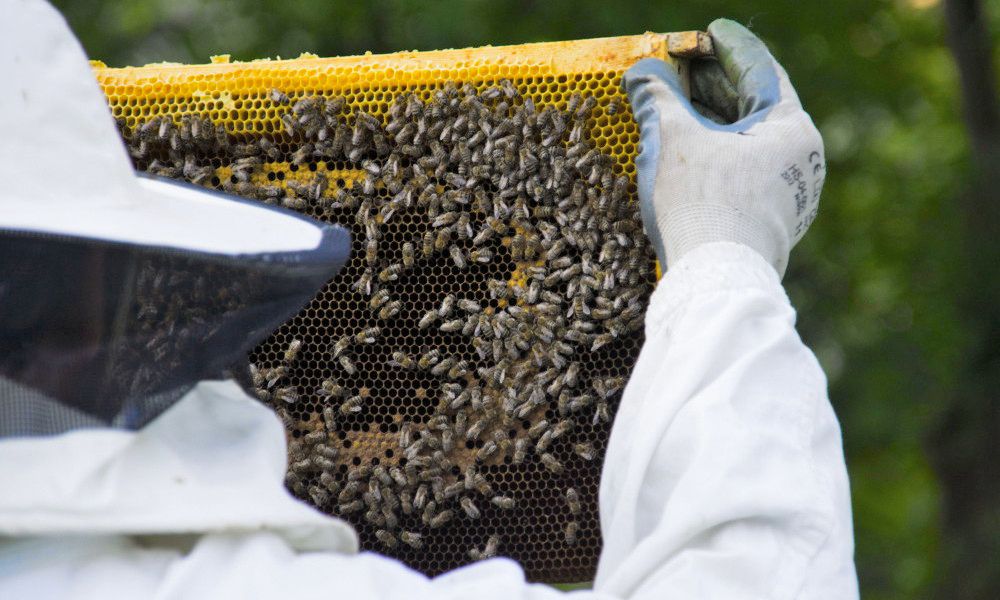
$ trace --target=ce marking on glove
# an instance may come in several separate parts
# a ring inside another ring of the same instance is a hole
[[[800,167],[798,163],[794,163],[781,172],[781,176],[788,186],[793,188],[798,221],[795,232],[796,236],[802,235],[815,219],[818,213],[818,202],[825,176],[825,165],[821,154],[817,151],[812,151],[808,156],[807,162],[808,166],[805,171]],[[811,177],[805,175],[811,170]],[[807,179],[813,180],[809,183]]]
[[[818,175],[821,172],[825,170],[824,162],[819,152],[817,151],[812,151],[809,156],[808,160],[809,164],[813,166],[813,171],[814,175]]]

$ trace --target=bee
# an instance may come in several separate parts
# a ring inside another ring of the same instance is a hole
[[[406,268],[412,268],[414,265],[414,245],[410,242],[405,242],[402,247],[402,256],[403,266]]]
[[[586,119],[597,104],[597,99],[593,96],[587,96],[583,101],[581,105],[574,115],[575,119]]]
[[[451,245],[449,249],[449,253],[456,267],[460,269],[466,269],[468,265],[465,255],[459,247],[455,245]]]
[[[309,496],[315,506],[323,506],[330,500],[330,495],[328,491],[318,486],[310,486],[308,489]]]
[[[360,277],[352,284],[352,288],[359,293],[363,293],[367,295],[371,293],[372,279],[372,271],[369,269],[364,271]]]
[[[487,242],[494,237],[495,231],[489,227],[485,227],[476,234],[472,242],[474,246],[478,246],[483,244]]]
[[[395,548],[397,545],[397,540],[395,536],[387,531],[383,529],[378,529],[375,534],[377,539],[385,546],[389,548]]]
[[[595,336],[591,349],[592,352],[596,351],[614,341],[614,336],[609,333],[603,333]]]
[[[287,404],[294,404],[299,401],[299,396],[295,387],[296,386],[288,386],[277,389],[274,395],[275,398],[284,402]]]
[[[456,361],[452,356],[447,358],[443,359],[431,368],[431,373],[436,376],[441,376],[448,372],[454,365]]]
[[[396,281],[402,270],[402,264],[394,263],[382,270],[378,275],[379,281],[386,283],[390,281]]]
[[[606,400],[600,400],[597,404],[592,422],[595,425],[600,422],[610,422],[609,408]]]
[[[504,299],[508,298],[510,291],[507,282],[495,279],[491,279],[487,281],[487,288],[490,294],[491,298],[498,299]]]
[[[532,439],[536,439],[542,435],[549,427],[549,422],[544,419],[539,421],[530,427],[527,432],[528,437]]]
[[[523,463],[527,455],[527,450],[529,446],[529,441],[525,438],[517,438],[514,445],[513,463],[518,465]]]
[[[579,529],[579,525],[577,521],[570,521],[566,526],[564,531],[564,535],[565,541],[567,545],[575,545],[577,542],[577,538]]]
[[[360,488],[360,483],[356,481],[349,481],[343,488],[338,496],[338,501],[342,503],[348,502],[355,498]]]
[[[592,405],[595,400],[594,396],[588,393],[584,393],[571,399],[568,404],[566,412],[574,413],[584,409]]]
[[[387,486],[391,485],[392,479],[387,471],[382,465],[378,465],[373,468],[373,477],[377,479],[382,485]]]
[[[553,439],[553,434],[552,430],[546,430],[541,436],[536,443],[535,450],[537,453],[541,453],[547,450],[549,446]]]
[[[469,372],[468,368],[468,364],[465,360],[461,360],[456,363],[448,370],[447,377],[452,380],[457,379],[464,376]]]
[[[460,331],[464,325],[464,319],[455,319],[453,320],[447,321],[441,324],[440,328],[439,328],[442,332],[451,333]]]
[[[497,450],[497,444],[491,440],[487,440],[481,448],[480,447],[476,454],[476,459],[480,462],[484,462],[494,455]]]
[[[550,385],[546,389],[546,393],[550,396],[557,397],[562,389],[563,385],[563,379],[560,377],[553,380]]]
[[[383,288],[376,291],[369,302],[370,309],[374,311],[379,309],[390,300],[389,291]]]
[[[435,237],[433,246],[435,251],[443,251],[449,244],[451,240],[451,233],[449,229],[443,229],[438,232]]]
[[[453,517],[453,512],[450,510],[445,510],[430,518],[428,524],[430,528],[435,529],[442,527]]]
[[[456,482],[443,488],[443,498],[448,499],[453,498],[459,495],[464,489],[464,484],[460,481]],[[462,501],[463,508],[464,508],[465,502],[464,503],[465,497]]]
[[[344,514],[348,514],[352,513],[357,512],[363,509],[364,505],[362,500],[358,499],[353,501],[338,504],[337,509],[339,513]]]
[[[511,258],[515,261],[520,261],[525,258],[524,254],[525,252],[526,242],[525,237],[521,234],[517,234],[510,240],[510,250]]]
[[[396,300],[388,303],[381,309],[378,316],[382,320],[389,320],[398,314],[402,306],[402,301]]]
[[[378,240],[374,238],[368,238],[366,244],[365,260],[370,267],[374,266],[378,258]]]
[[[479,518],[482,515],[472,499],[468,497],[463,497],[460,502],[461,507],[469,518],[474,520]]]
[[[473,237],[473,230],[470,223],[471,216],[466,212],[462,212],[459,216],[454,225],[455,230],[461,238],[466,239]]]
[[[461,330],[461,333],[466,336],[472,336],[476,330],[478,326],[479,322],[479,318],[474,314],[468,316],[466,320],[464,325]]]
[[[449,294],[443,299],[438,311],[439,317],[443,319],[451,315],[456,303],[456,298],[453,294]]]
[[[566,489],[565,493],[565,497],[567,505],[571,514],[576,515],[580,514],[581,510],[581,505],[578,492],[573,488],[571,487]]]
[[[320,388],[316,390],[316,394],[322,397],[342,397],[345,389],[334,380],[326,379],[321,384]]]
[[[469,441],[478,439],[481,434],[489,422],[489,418],[483,417],[472,424],[466,431],[466,439]]]
[[[509,510],[515,508],[515,502],[513,498],[505,496],[494,496],[491,501],[494,505],[503,510]]]
[[[418,323],[418,329],[422,330],[426,329],[437,320],[438,316],[438,310],[430,310],[422,317]]]
[[[608,399],[618,392],[625,384],[624,378],[620,377],[615,377],[602,380],[596,378],[591,382],[594,389],[602,399]]]
[[[413,514],[412,498],[410,492],[405,489],[399,492],[400,507],[404,514],[408,516]]]
[[[292,472],[299,474],[306,473],[312,470],[313,464],[311,458],[307,458],[291,463],[289,467]]]
[[[400,532],[399,538],[402,542],[415,549],[420,549],[423,547],[422,536],[421,534],[404,530]]]
[[[336,464],[331,460],[323,456],[313,456],[313,461],[316,466],[321,470],[325,472],[332,471],[336,468]]]
[[[292,472],[286,473],[285,482],[286,486],[292,490],[292,492],[298,496],[304,496],[307,491],[302,479],[300,476]]]
[[[292,189],[287,189],[285,198],[282,198],[282,205],[287,208],[301,211],[308,207],[308,202],[303,198],[296,195]]]
[[[416,365],[416,361],[403,351],[394,351],[392,355],[392,360],[388,363],[392,366],[408,370],[412,370]]]
[[[342,336],[334,345],[331,351],[331,353],[334,358],[338,358],[342,354],[350,347],[351,341],[351,336]]]
[[[455,435],[460,437],[465,435],[466,428],[467,422],[467,416],[463,411],[455,415],[455,421],[453,429]]]
[[[481,306],[478,302],[470,299],[459,299],[457,303],[458,308],[466,312],[471,313],[477,313],[483,310]]]
[[[320,475],[319,483],[332,493],[336,493],[340,490],[340,486],[335,477],[334,477],[325,471]]]
[[[613,116],[620,112],[621,108],[621,101],[619,97],[614,97],[609,103],[605,111],[608,116]]]
[[[367,494],[369,502],[366,506],[370,509],[364,513],[364,518],[368,523],[377,527],[387,527],[384,517],[374,504],[374,498],[369,494]]]
[[[421,484],[416,490],[413,501],[413,507],[417,510],[423,510],[427,504],[428,496],[428,488],[426,484]]]
[[[429,258],[433,255],[435,248],[435,233],[431,230],[427,230],[424,234],[422,241],[422,253],[424,258]]]
[[[381,327],[376,326],[366,328],[355,335],[354,339],[355,343],[362,344],[374,344],[381,332]]]
[[[485,220],[487,226],[497,235],[504,235],[508,230],[508,226],[506,222],[494,216],[487,216]]]
[[[489,537],[482,553],[484,558],[491,558],[496,556],[498,550],[499,542],[499,536],[494,534]]]
[[[458,219],[460,215],[456,212],[447,212],[436,217],[432,223],[432,227],[437,228],[445,227],[454,224]]]
[[[337,448],[323,443],[315,445],[314,450],[316,453],[329,461],[335,460],[338,454]],[[328,408],[332,415],[333,409],[328,407]],[[328,428],[331,432],[333,428]],[[324,412],[326,412],[325,408]]]
[[[327,435],[325,431],[313,431],[302,437],[303,441],[307,444],[313,445],[327,439]]]
[[[564,385],[571,388],[576,386],[579,380],[578,377],[579,375],[580,365],[577,361],[569,364],[563,376],[563,381]]]
[[[381,508],[382,516],[384,518],[385,526],[391,529],[397,529],[399,526],[399,521],[393,509],[387,504],[383,504]],[[393,496],[388,496],[383,493],[383,498],[396,498]],[[393,501],[398,505],[398,499]],[[387,492],[390,490],[384,490]]]
[[[428,369],[439,361],[440,354],[437,349],[431,349],[421,356],[421,357],[418,361],[418,367],[423,370]]]
[[[361,412],[363,400],[360,395],[356,395],[343,402],[340,407],[340,413],[344,416],[349,416],[349,415]]]
[[[259,388],[263,386],[265,381],[264,375],[255,363],[250,363],[248,369],[252,384],[255,388]]]
[[[339,364],[348,375],[352,375],[356,374],[357,370],[354,364],[347,355],[341,355],[338,359]]]
[[[551,472],[557,475],[562,473],[564,469],[563,465],[551,454],[546,452],[541,454],[541,459],[544,466]]]

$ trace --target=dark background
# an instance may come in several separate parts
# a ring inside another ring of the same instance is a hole
[[[90,55],[116,67],[162,61],[207,62],[209,55],[227,53],[239,60],[313,52],[322,56],[517,43],[704,28],[712,19],[724,15],[750,25],[787,68],[803,102],[824,135],[829,165],[820,218],[795,252],[785,281],[799,313],[799,328],[829,374],[831,399],[842,421],[854,502],[858,569],[864,598],[1000,598],[1000,275],[1000,197],[1000,121],[994,81],[994,40],[1000,20],[1000,0],[907,0],[766,1],[706,0],[473,0],[462,2],[399,0],[226,0],[215,2],[192,0],[59,0],[62,9]]]

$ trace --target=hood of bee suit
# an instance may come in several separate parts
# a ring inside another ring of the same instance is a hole
[[[137,176],[83,51],[61,16],[48,4],[34,0],[10,0],[0,27],[0,129],[6,134],[0,152],[0,304],[0,437],[54,434],[81,427],[139,428],[166,409],[200,380],[219,377],[270,332],[301,309],[342,266],[350,253],[350,233],[287,211],[177,183]]]

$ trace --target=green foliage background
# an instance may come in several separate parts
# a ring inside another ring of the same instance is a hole
[[[941,541],[941,492],[928,458],[927,435],[955,381],[961,350],[968,339],[953,298],[961,228],[954,204],[969,178],[966,132],[960,119],[956,68],[944,43],[942,18],[935,0],[839,0],[831,3],[796,0],[570,0],[366,1],[356,0],[149,0],[145,1],[61,0],[57,2],[91,56],[116,67],[158,61],[205,62],[210,54],[231,53],[236,60],[311,52],[324,56],[400,50],[477,46],[704,28],[714,17],[727,16],[746,23],[767,42],[791,75],[803,102],[825,137],[829,165],[819,219],[794,254],[786,282],[799,314],[799,329],[828,372],[832,400],[842,422],[853,491],[858,566],[864,598],[875,599],[929,597],[938,571]],[[1000,1],[991,0],[987,6],[996,14]]]

